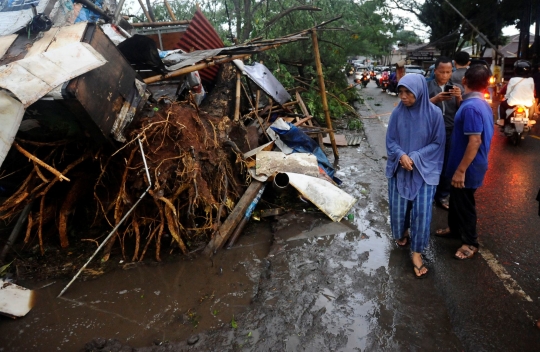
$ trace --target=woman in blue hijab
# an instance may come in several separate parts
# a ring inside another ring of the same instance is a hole
[[[398,86],[398,94],[401,101],[391,114],[386,137],[387,159],[386,175],[388,179],[389,197],[389,205],[392,234],[398,245],[402,247],[406,246],[410,241],[415,275],[418,279],[427,276],[428,270],[423,263],[421,254],[428,245],[432,212],[432,202],[443,164],[445,137],[445,128],[441,110],[429,101],[427,85],[423,76],[415,74],[408,74],[401,79]]]

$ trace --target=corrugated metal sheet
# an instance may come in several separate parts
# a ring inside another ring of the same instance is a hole
[[[197,10],[189,25],[187,30],[183,35],[181,39],[177,44],[179,48],[187,52],[190,52],[194,50],[215,49],[225,47],[222,41],[212,25],[204,15],[199,8]],[[217,76],[219,66],[214,66],[200,71],[199,72],[203,81],[209,82],[213,82]]]

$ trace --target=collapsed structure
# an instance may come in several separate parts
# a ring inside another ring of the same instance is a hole
[[[13,10],[10,26],[0,25],[0,142],[0,187],[4,200],[0,205],[0,219],[16,224],[6,240],[0,259],[4,259],[20,232],[25,234],[23,244],[39,243],[41,255],[46,255],[46,242],[59,243],[62,249],[82,240],[102,242],[98,249],[104,248],[102,259],[106,261],[115,245],[119,246],[125,259],[139,262],[151,251],[159,262],[164,246],[186,254],[204,245],[206,254],[210,255],[240,233],[268,182],[284,187],[290,184],[334,221],[340,221],[356,200],[340,190],[332,166],[321,148],[323,133],[329,133],[335,156],[337,152],[330,117],[326,109],[326,128],[317,126],[301,97],[301,89],[287,91],[263,64],[245,65],[244,60],[253,54],[299,40],[309,40],[309,33],[317,46],[316,29],[332,21],[298,33],[270,40],[260,39],[226,48],[199,9],[191,21],[139,24],[139,33],[121,17],[113,4],[104,2],[99,5],[81,0],[74,4],[67,0],[41,0],[34,14],[30,3]],[[316,54],[323,107],[326,103],[322,69]],[[0,21],[8,21],[2,11]]]

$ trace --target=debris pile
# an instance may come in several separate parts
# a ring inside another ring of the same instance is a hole
[[[120,249],[124,260],[139,261],[151,254],[160,262],[163,251],[188,253],[202,248],[210,256],[228,241],[232,245],[249,219],[265,189],[294,188],[334,221],[340,221],[356,200],[336,187],[340,182],[323,150],[323,135],[328,134],[336,160],[338,155],[327,104],[316,37],[317,29],[336,19],[298,33],[270,40],[256,39],[249,43],[226,48],[215,48],[219,40],[213,40],[207,46],[191,52],[179,50],[182,45],[164,49],[161,32],[131,36],[129,24],[116,25],[79,22],[75,24],[70,20],[35,33],[1,37],[0,98],[0,118],[10,122],[9,126],[1,129],[2,143],[0,150],[0,192],[4,199],[0,204],[0,219],[15,224],[0,256],[0,262],[16,242],[18,232],[24,232],[24,245],[34,246],[37,241],[41,255],[47,256],[47,243],[59,244],[62,249],[73,248],[73,242],[88,241],[99,245],[89,262],[103,247],[102,261],[107,261],[114,247]],[[254,54],[299,40],[309,40],[309,33],[313,41],[321,98],[325,108],[326,127],[318,126],[302,100],[300,87],[288,91],[262,63],[247,65],[243,60]],[[193,21],[182,22],[180,31],[192,42],[198,34],[192,28],[208,28],[208,22],[198,9]],[[112,22],[115,17],[98,11],[100,17]],[[214,33],[198,33],[202,37],[219,37]],[[148,23],[145,27],[163,26],[168,24]],[[168,34],[176,35],[176,21]],[[207,95],[203,84],[213,88]],[[268,214],[279,214],[274,208]]]

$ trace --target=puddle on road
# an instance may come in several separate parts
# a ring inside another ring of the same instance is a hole
[[[256,291],[260,273],[261,259],[267,255],[271,239],[270,230],[244,234],[238,246],[230,250],[222,251],[212,259],[200,257],[194,259],[182,258],[172,262],[160,264],[135,264],[128,270],[117,270],[91,281],[75,282],[60,300],[56,297],[66,283],[61,281],[51,286],[36,291],[36,306],[25,318],[14,320],[4,317],[0,318],[0,351],[29,351],[54,350],[70,351],[79,350],[88,342],[97,337],[117,339],[134,347],[147,346],[167,341],[182,340],[201,331],[229,326],[233,315],[238,316],[249,304]],[[26,283],[27,287],[41,287],[44,283]]]

